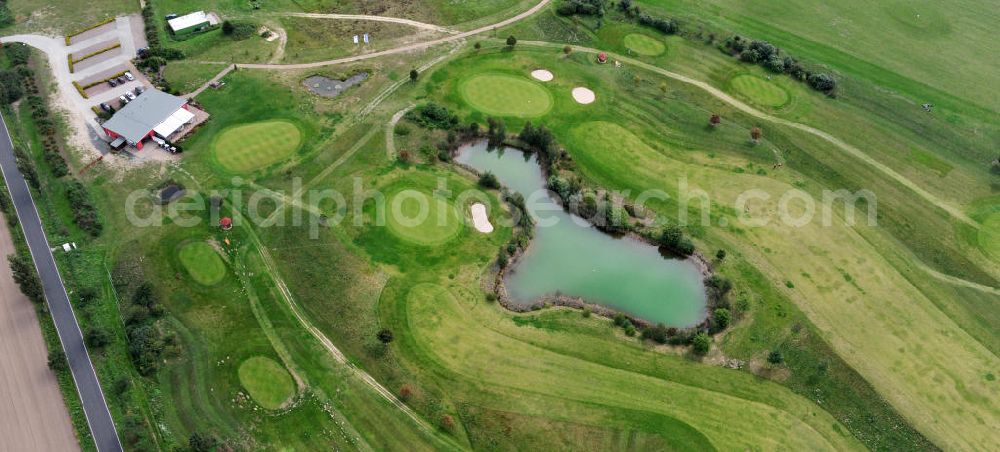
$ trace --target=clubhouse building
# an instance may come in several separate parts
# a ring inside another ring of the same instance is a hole
[[[128,145],[133,146],[138,150],[143,149],[143,142],[148,139],[153,139],[158,141],[167,140],[178,131],[194,120],[195,114],[191,112],[185,99],[153,89],[149,89],[136,97],[136,99],[123,106],[108,121],[104,122],[102,126],[106,134],[112,138],[111,147],[116,150]]]

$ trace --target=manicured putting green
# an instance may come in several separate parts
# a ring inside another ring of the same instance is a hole
[[[539,84],[524,78],[503,74],[479,74],[464,81],[459,88],[461,95],[470,106],[485,113],[500,116],[535,117],[543,115],[549,111],[553,103],[551,94]]]
[[[263,168],[285,159],[297,150],[302,140],[301,132],[292,122],[281,120],[273,120],[239,125],[225,129],[216,139],[213,144],[215,159],[228,170],[242,173],[249,172]]]
[[[735,77],[730,81],[730,85],[734,91],[758,105],[774,107],[780,107],[787,103],[789,99],[788,93],[782,88],[773,82],[756,76],[748,75],[740,75]]]
[[[418,245],[430,246],[442,244],[456,237],[462,229],[463,222],[455,208],[449,201],[417,190],[408,189],[395,192],[389,199],[388,209],[386,211],[386,223],[390,231],[399,238]]]
[[[980,245],[987,254],[992,256],[997,259],[1000,259],[1000,213],[994,213],[987,218],[979,232],[978,237]]]
[[[204,242],[191,242],[182,246],[179,251],[179,258],[181,263],[193,279],[197,282],[203,285],[212,285],[219,282],[225,277],[226,271],[225,264],[215,250],[208,244]]]
[[[256,356],[243,361],[238,369],[238,373],[241,384],[258,404],[267,409],[279,409],[294,395],[295,388],[291,376],[284,367],[272,359],[261,356]]]
[[[633,33],[624,37],[623,42],[626,48],[640,55],[650,56],[654,56],[662,54],[665,51],[666,47],[663,42],[644,34]]]

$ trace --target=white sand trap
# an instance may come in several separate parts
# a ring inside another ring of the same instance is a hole
[[[554,76],[550,71],[542,69],[538,69],[531,72],[531,76],[536,79],[540,81],[547,82],[553,80]]]
[[[486,211],[486,207],[481,203],[475,203],[470,207],[475,229],[482,233],[491,233],[494,229],[488,218]]]
[[[583,104],[589,104],[595,101],[596,97],[594,92],[592,90],[582,87],[577,87],[572,90],[572,96],[578,103]]]

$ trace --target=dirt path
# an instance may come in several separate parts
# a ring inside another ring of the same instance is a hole
[[[828,133],[810,126],[776,117],[757,110],[705,82],[663,69],[659,67],[617,54],[606,52],[609,57],[620,61],[697,87],[743,112],[759,119],[800,130],[818,137],[830,143],[858,159],[877,169],[885,175],[913,191],[930,203],[942,209],[954,218],[979,230],[980,225],[969,217],[957,207],[950,204],[932,194],[904,176],[855,147]],[[541,47],[556,47],[560,48],[565,45],[538,41],[523,41],[518,44]],[[575,51],[598,54],[599,50],[580,46],[569,46]]]
[[[407,113],[416,106],[412,104],[395,113],[387,124],[385,133],[386,153],[387,157],[390,161],[394,159],[396,155],[396,152],[394,140],[394,131],[397,124],[403,117]]]
[[[275,25],[268,28],[273,28],[273,31],[278,34],[278,47],[275,52],[269,60],[269,63],[276,63],[280,61],[284,56],[288,38],[286,30],[279,26]]]
[[[450,34],[457,34],[460,32],[441,26],[424,23],[403,18],[390,17],[370,15],[338,14],[303,13],[291,12],[293,13],[280,13],[277,15],[286,16],[319,19],[359,20],[364,20],[402,24],[418,28]]]
[[[80,450],[72,424],[55,376],[47,366],[47,349],[42,336],[34,306],[20,291],[13,279],[6,256],[16,252],[5,219],[0,215],[0,275],[0,439],[0,449],[15,451],[59,451]]]

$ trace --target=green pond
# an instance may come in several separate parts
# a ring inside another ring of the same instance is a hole
[[[535,236],[525,253],[507,273],[505,284],[512,303],[531,304],[541,297],[558,293],[609,307],[649,321],[679,327],[691,326],[700,322],[705,316],[706,294],[699,269],[690,261],[664,257],[657,247],[629,238],[618,238],[599,231],[584,220],[564,211],[544,188],[543,174],[533,158],[512,147],[488,151],[485,142],[463,147],[457,161],[482,172],[490,171],[511,191],[520,192],[525,198],[528,210],[536,222]]]

